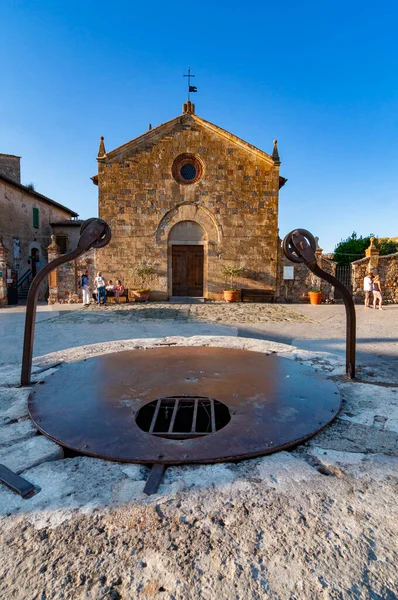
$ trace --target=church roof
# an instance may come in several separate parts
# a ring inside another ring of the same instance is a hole
[[[224,129],[198,116],[190,111],[186,112],[156,127],[150,129],[143,134],[120,146],[106,153],[102,137],[101,140],[100,151],[98,157],[98,161],[116,159],[125,153],[136,150],[143,146],[152,144],[157,142],[159,138],[171,131],[177,123],[184,124],[195,123],[235,144],[244,150],[248,151],[271,164],[280,164],[278,153],[275,154],[275,144],[274,147],[274,152],[272,156]]]

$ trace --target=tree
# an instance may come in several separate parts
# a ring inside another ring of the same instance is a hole
[[[380,252],[380,255],[384,255],[391,254],[398,252],[398,242],[390,239],[384,238],[380,238],[382,239],[375,240],[375,243]]]
[[[236,267],[227,263],[226,265],[223,265],[221,270],[226,282],[226,286],[225,289],[231,291],[237,291],[239,288],[236,287],[236,279],[242,273],[243,267]]]
[[[353,232],[346,240],[342,240],[336,247],[334,253],[334,259],[338,265],[348,265],[352,262],[365,256],[365,250],[369,247],[371,234],[367,237],[357,236],[356,232]]]
[[[360,259],[365,256],[365,250],[370,246],[370,238],[374,235],[370,233],[367,237],[357,236],[356,232],[353,232],[346,240],[342,240],[336,247],[334,253],[334,259],[338,265],[348,265],[352,262]],[[391,254],[398,251],[398,242],[384,238],[380,239],[381,240],[375,239],[375,244],[381,255]]]

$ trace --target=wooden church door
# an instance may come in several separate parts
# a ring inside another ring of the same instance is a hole
[[[203,276],[204,254],[202,245],[172,245],[172,296],[178,296],[203,297]]]

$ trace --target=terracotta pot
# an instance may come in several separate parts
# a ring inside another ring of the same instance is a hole
[[[145,302],[149,300],[150,294],[150,290],[143,290],[141,291],[135,290],[133,291],[134,299],[137,302]]]
[[[310,301],[310,304],[317,305],[317,304],[321,304],[323,296],[323,293],[314,291],[313,292],[308,292],[308,293]]]
[[[241,294],[240,290],[224,290],[223,294],[224,296],[224,300],[228,302],[239,302],[241,299]]]

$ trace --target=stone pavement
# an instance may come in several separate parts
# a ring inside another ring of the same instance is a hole
[[[60,315],[46,309],[38,312],[36,365],[81,360],[101,353],[168,343],[236,347],[254,351],[273,352],[308,365],[337,384],[344,402],[337,419],[316,437],[292,451],[233,464],[169,467],[157,495],[148,498],[142,493],[148,470],[143,466],[111,463],[86,457],[64,458],[58,445],[36,434],[27,416],[27,390],[18,388],[20,340],[24,314],[10,309],[0,312],[0,328],[4,342],[0,354],[0,461],[16,469],[42,490],[30,500],[23,500],[2,486],[0,490],[1,531],[0,596],[10,598],[175,599],[287,599],[397,599],[398,517],[396,498],[398,488],[398,387],[396,380],[397,307],[389,305],[383,313],[357,307],[360,363],[357,383],[344,377],[344,308],[340,306],[302,306],[287,307],[299,314],[281,322],[238,323],[179,320],[127,319],[116,310],[60,311]],[[33,377],[37,381],[51,376],[51,369]],[[273,338],[271,343],[257,338]]]
[[[304,305],[236,304],[212,303],[201,305],[183,305],[160,303],[134,304],[98,308],[82,309],[81,305],[59,305],[55,308],[44,305],[38,306],[34,356],[85,344],[142,337],[161,337],[178,334],[183,336],[202,335],[229,335],[262,339],[291,344],[303,349],[329,352],[344,356],[345,350],[345,310],[343,305]],[[398,305],[389,305],[382,311],[374,311],[360,305],[356,307],[357,321],[357,345],[358,361],[365,366],[372,377],[388,378],[398,382],[398,371],[395,367],[395,360],[398,350]],[[0,364],[17,363],[21,360],[25,306],[0,309]]]

